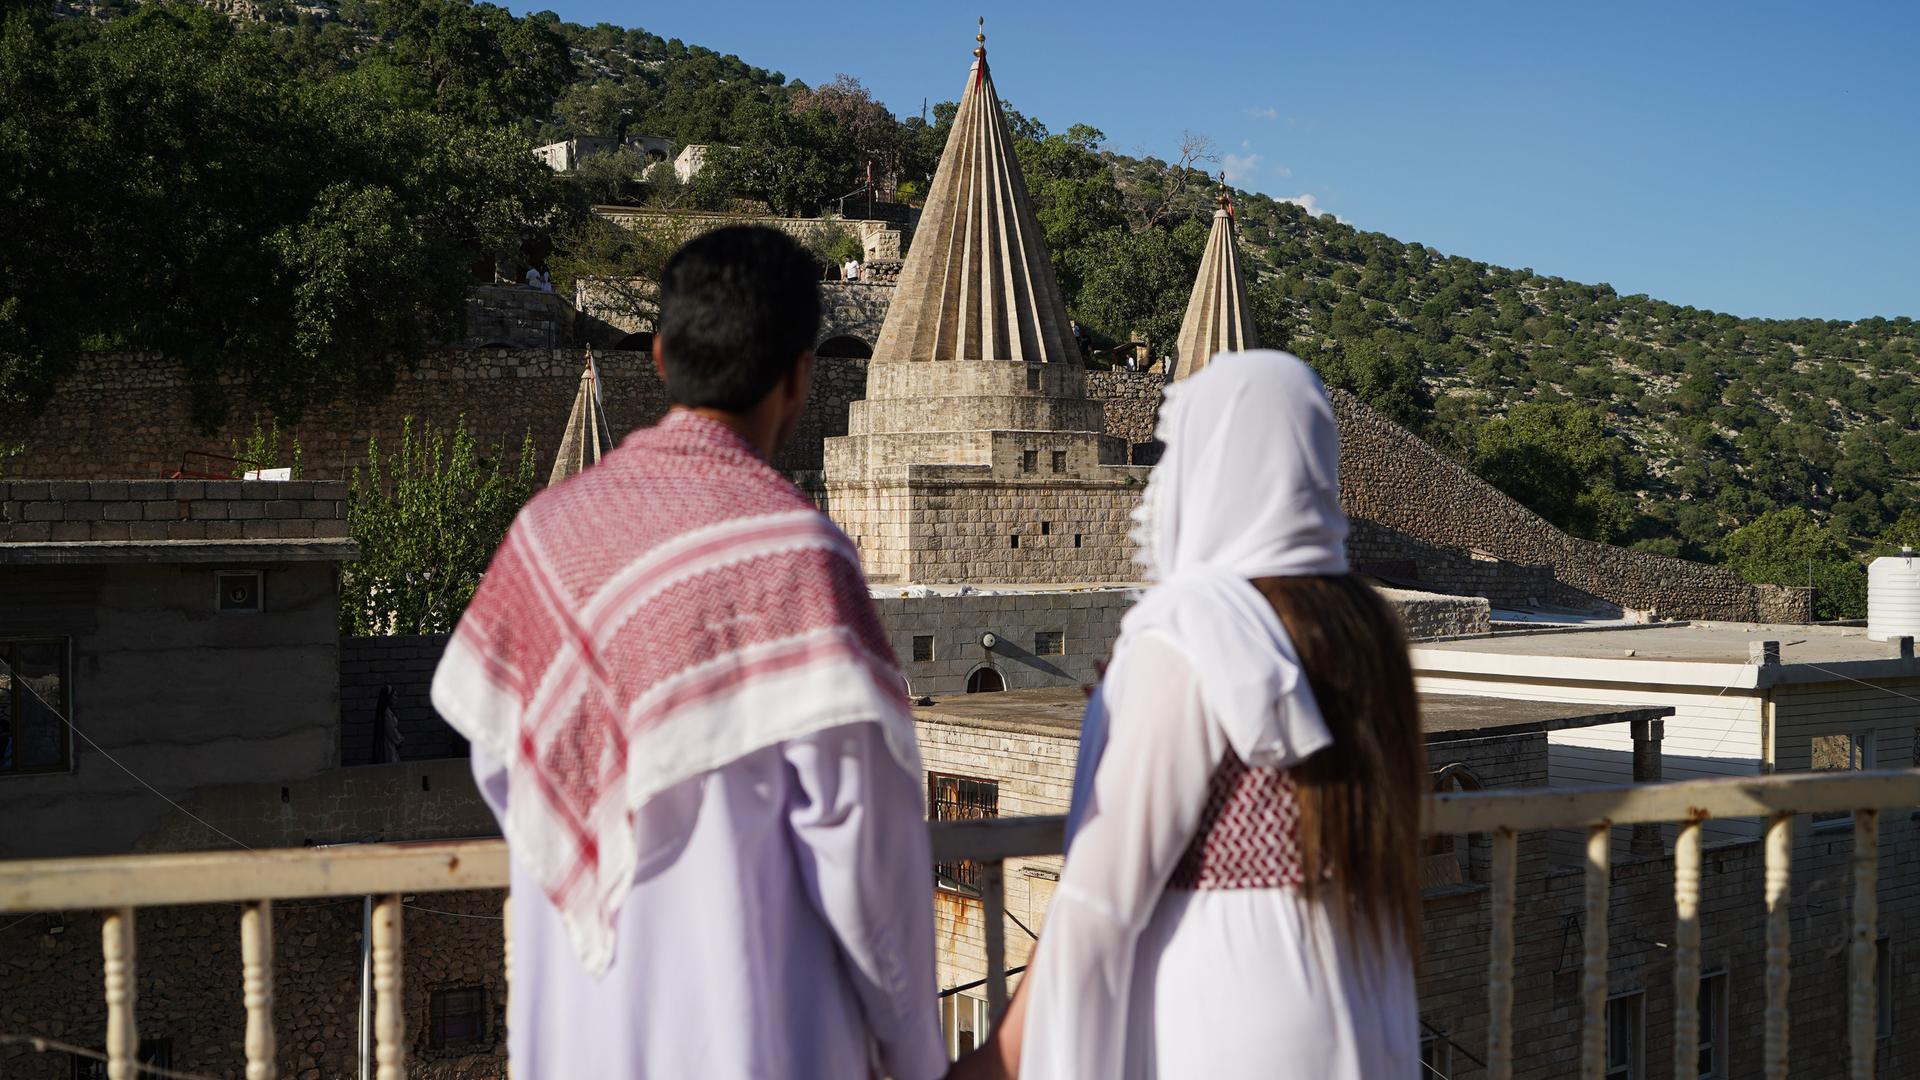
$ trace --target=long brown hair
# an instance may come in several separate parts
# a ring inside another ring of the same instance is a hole
[[[1306,894],[1323,896],[1345,930],[1378,948],[1396,929],[1410,951],[1418,951],[1422,916],[1419,888],[1420,820],[1427,773],[1423,736],[1407,647],[1400,621],[1382,597],[1350,573],[1345,575],[1262,578],[1253,582],[1273,606],[1292,639],[1334,742],[1292,769],[1301,811],[1299,831]]]

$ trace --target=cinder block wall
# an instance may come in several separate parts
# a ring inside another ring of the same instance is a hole
[[[0,480],[0,543],[111,541],[334,539],[347,536],[345,513],[346,484],[337,481],[147,480],[86,481]]]

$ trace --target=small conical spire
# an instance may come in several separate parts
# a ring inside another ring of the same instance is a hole
[[[1177,340],[1178,354],[1173,378],[1185,378],[1199,370],[1217,353],[1258,348],[1258,341],[1249,317],[1249,304],[1234,237],[1232,199],[1223,174],[1217,196],[1217,207],[1200,268]]]
[[[873,362],[938,361],[1079,362],[1057,281],[1013,150],[1013,139],[986,60],[983,17],[975,39],[974,62],[874,351]]]
[[[609,425],[605,415],[592,350],[589,346],[577,391],[548,483],[550,487],[598,462],[614,445]]]

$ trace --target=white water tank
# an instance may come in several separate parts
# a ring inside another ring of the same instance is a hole
[[[1903,547],[1901,555],[1877,558],[1869,566],[1868,635],[1871,640],[1885,641],[1904,636],[1920,638],[1920,554]]]

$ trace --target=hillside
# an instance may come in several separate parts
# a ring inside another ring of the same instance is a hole
[[[1446,255],[1246,191],[1232,192],[1264,341],[1295,350],[1323,373],[1572,533],[1735,565],[1752,578],[1822,584],[1827,615],[1851,613],[1858,554],[1898,537],[1920,538],[1920,331],[1909,317],[1856,322],[1743,319]],[[813,88],[738,58],[636,29],[588,27],[452,0],[218,0],[251,67],[303,94],[380,93],[424,115],[417,130],[433,138],[445,125],[529,144],[573,135],[642,134],[719,146],[698,182],[684,187],[637,155],[599,158],[561,187],[515,171],[513,191],[442,248],[469,259],[500,248],[502,205],[515,205],[524,252],[551,252],[563,284],[574,273],[633,271],[661,254],[607,232],[583,207],[609,198],[668,206],[757,205],[778,213],[816,213],[862,183],[869,162],[901,201],[913,201],[935,167],[954,105],[935,106],[928,117],[895,118],[850,76]],[[1185,304],[1215,195],[1205,140],[1187,138],[1176,163],[1115,154],[1093,128],[1044,123],[1008,108],[1019,154],[1069,307],[1103,347],[1134,341],[1168,349]],[[353,305],[315,305],[297,340],[330,343],[325,362],[337,371],[310,392],[376,392],[393,362],[372,336],[330,332],[325,313]],[[86,22],[114,26],[142,7],[133,0],[103,0],[85,8]],[[57,378],[59,363],[0,365],[0,406],[12,379]],[[106,324],[90,340],[130,346],[146,342],[138,327]],[[39,24],[33,32],[84,51],[87,34]],[[242,334],[266,364],[279,324]],[[0,285],[0,346],[10,318],[31,326],[31,304],[9,316]],[[55,283],[65,296],[88,295],[82,285]],[[450,303],[445,286],[418,302]],[[378,182],[406,191],[385,166]],[[1019,72],[1001,75],[1017,98]]]

